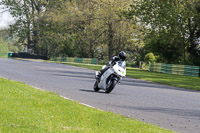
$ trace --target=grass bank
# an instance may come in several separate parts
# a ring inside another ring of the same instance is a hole
[[[70,101],[63,98],[54,93],[44,91],[35,89],[23,83],[12,81],[5,79],[0,78],[0,117],[0,132],[4,133],[13,132],[17,133],[26,132],[36,133],[41,132],[79,132],[87,133],[96,132],[103,133],[101,132],[116,133],[126,132],[129,133],[163,133],[172,132],[172,131],[148,124],[132,119],[119,115],[112,113],[98,110],[81,105],[77,102]]]
[[[183,76],[181,75],[163,74],[163,73],[150,72],[145,70],[141,70],[136,68],[127,68],[127,76],[152,82],[177,87],[189,89],[200,91],[200,77]],[[96,70],[100,70],[102,66],[100,65],[90,65],[86,64],[70,63],[62,63],[65,64],[80,67]]]

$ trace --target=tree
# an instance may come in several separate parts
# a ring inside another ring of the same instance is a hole
[[[16,22],[14,25],[11,25],[11,31],[13,35],[18,37],[19,39],[19,43],[23,43],[28,49],[32,49],[36,52],[34,53],[38,53],[38,43],[37,41],[39,37],[39,19],[44,11],[43,10],[43,6],[48,2],[44,0],[2,0],[1,4],[5,5],[8,9],[10,13],[14,18]]]
[[[137,58],[134,56],[138,56],[142,46],[139,44],[143,44],[139,36],[141,36],[139,30],[136,29],[139,27],[121,15],[122,10],[127,10],[130,4],[130,0],[68,0],[50,0],[52,1],[44,0],[25,0],[21,1],[17,0],[3,0],[3,4],[7,5],[11,13],[16,20],[16,24],[10,27],[15,35],[19,38],[19,41],[29,48],[33,49],[36,54],[42,54],[50,56],[69,56],[88,57],[92,58],[94,57],[102,59],[110,59],[114,55],[118,54],[120,50],[124,50],[128,52],[130,58]]]
[[[55,4],[50,2],[48,6],[44,15],[44,19],[48,24],[46,30],[44,34],[54,38],[51,43],[55,44],[51,46],[57,47],[57,53],[69,56],[72,55],[83,57],[99,57],[102,59],[108,56],[110,58],[115,54],[122,50],[129,50],[133,43],[132,39],[134,38],[135,33],[134,25],[128,20],[122,17],[119,13],[123,10],[128,9],[129,4],[130,4],[128,0],[117,1],[109,0],[88,0],[84,1],[76,0],[71,1],[60,1]],[[65,46],[65,49],[69,48],[75,51],[75,54],[68,54],[70,53],[63,49]],[[51,40],[50,38],[46,40]],[[58,42],[54,42],[55,40]]]
[[[9,52],[16,52],[20,51],[24,49],[23,45],[21,43],[17,43],[17,38],[11,38],[9,35],[9,30],[5,29],[4,30],[0,30],[0,54],[7,54]]]
[[[199,30],[199,19],[200,19],[198,11],[198,7],[199,3],[195,0],[172,0],[166,1],[144,0],[146,1],[140,0],[135,0],[131,7],[130,11],[126,15],[130,18],[138,22],[139,24],[144,26],[147,34],[145,42],[147,50],[147,52],[153,52],[159,56],[161,61],[164,61],[170,63],[181,63],[198,65],[200,63],[196,62],[200,55],[198,46],[199,46],[197,34]]]

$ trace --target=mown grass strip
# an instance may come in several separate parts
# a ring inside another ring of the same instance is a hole
[[[136,68],[127,68],[127,76],[152,82],[177,87],[189,89],[200,91],[200,77],[185,76],[181,75],[165,74],[161,73],[151,72],[145,70],[141,70]],[[70,63],[62,63],[65,64],[80,67],[96,70],[100,70],[102,66],[103,65],[90,65],[86,64]]]
[[[54,93],[35,89],[23,83],[12,81],[5,79],[0,78],[0,128],[0,132],[5,133],[15,132],[16,133],[28,132],[33,133],[46,132],[73,132],[78,132],[89,133],[93,132],[98,133],[119,133],[123,132],[132,133],[136,132],[139,133],[167,133],[172,131],[168,130],[152,125],[132,119],[119,115],[112,113],[99,110],[91,108],[81,105],[77,102],[70,101],[63,98]]]

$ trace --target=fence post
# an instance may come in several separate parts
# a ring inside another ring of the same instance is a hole
[[[140,60],[139,67],[141,69],[143,69],[143,63],[145,62],[141,61]]]
[[[200,76],[200,65],[199,67],[199,78]]]

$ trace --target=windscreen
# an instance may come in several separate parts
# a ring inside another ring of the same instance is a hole
[[[119,61],[118,64],[121,68],[126,69],[126,65],[125,61]]]

